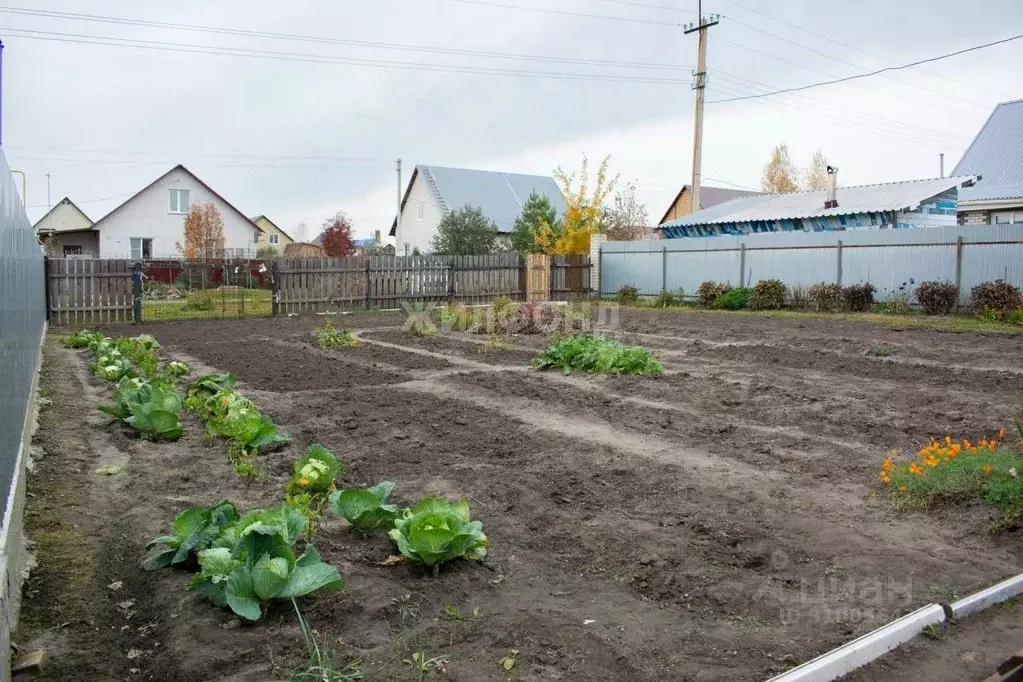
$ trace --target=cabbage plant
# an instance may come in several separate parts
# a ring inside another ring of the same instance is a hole
[[[255,454],[264,453],[288,444],[291,440],[290,436],[278,432],[276,426],[269,417],[261,413],[257,406],[246,398],[232,391],[221,391],[210,399],[213,403],[212,413],[207,423],[207,431],[212,435],[233,439],[245,452]]]
[[[391,481],[383,481],[367,489],[347,489],[335,492],[330,495],[329,502],[332,511],[345,519],[357,529],[365,533],[381,530],[388,530],[392,528],[398,515],[397,505],[386,503],[386,499],[396,485]]]
[[[191,371],[189,366],[187,364],[177,361],[172,361],[167,364],[166,370],[167,374],[173,377],[179,377],[186,376]]]
[[[395,520],[393,528],[388,535],[396,544],[401,554],[419,563],[435,567],[442,563],[459,558],[482,560],[490,544],[483,532],[481,521],[471,521],[468,501],[463,498],[453,504],[442,498],[431,497],[420,500],[414,508],[405,510]]]
[[[197,590],[217,606],[228,607],[240,617],[253,621],[261,618],[265,606],[271,599],[300,597],[321,589],[332,589],[341,587],[341,577],[336,568],[323,562],[315,548],[308,544],[302,556],[296,556],[292,547],[305,530],[306,518],[286,505],[281,505],[273,508],[249,512],[223,531],[212,546],[197,553],[201,571],[189,582],[189,588]]]
[[[147,543],[147,549],[159,548],[146,558],[142,565],[145,570],[153,570],[187,562],[200,552],[210,547],[221,534],[224,529],[238,520],[239,516],[233,504],[225,499],[209,507],[202,507],[185,510],[176,516],[172,525],[172,534],[158,537]]]
[[[142,438],[148,440],[178,440],[183,432],[179,417],[183,408],[182,399],[172,387],[135,377],[123,377],[118,383],[114,396],[114,405],[100,406],[100,410],[123,421],[137,430]]]

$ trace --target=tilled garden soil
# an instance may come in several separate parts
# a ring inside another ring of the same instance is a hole
[[[262,680],[299,662],[305,646],[288,605],[275,606],[261,623],[245,625],[186,591],[184,573],[145,574],[137,567],[146,539],[163,533],[175,512],[228,497],[245,508],[278,502],[293,461],[308,443],[320,442],[349,464],[344,485],[396,481],[395,500],[406,505],[424,494],[465,495],[494,545],[484,564],[452,563],[434,577],[408,564],[380,565],[394,550],[384,536],[364,539],[328,516],[314,544],[345,576],[345,590],[301,600],[311,624],[374,680],[415,680],[404,660],[416,651],[449,657],[427,680],[763,680],[927,603],[978,589],[1019,572],[1023,551],[1018,533],[988,534],[988,509],[976,506],[930,514],[895,514],[878,498],[877,469],[891,447],[911,453],[931,436],[985,437],[1011,425],[1023,391],[1023,338],[893,329],[849,322],[623,310],[618,330],[624,340],[656,349],[668,371],[661,377],[578,377],[527,369],[542,340],[521,336],[487,347],[488,339],[448,333],[425,339],[404,336],[394,315],[353,316],[334,323],[355,329],[361,347],[321,352],[308,343],[321,318],[146,325],[170,355],[239,375],[239,386],[295,438],[294,446],[260,459],[267,479],[246,486],[231,470],[223,445],[202,437],[200,424],[188,420],[186,437],[174,444],[141,444],[94,415],[110,389],[86,373],[85,358],[49,343],[43,387],[63,396],[44,412],[40,436],[46,452],[33,478],[29,513],[68,521],[28,526],[39,538],[39,565],[29,582],[20,644],[32,638],[57,656],[52,680]],[[868,680],[962,680],[984,673],[1019,647],[1020,615],[1007,610],[993,620],[964,625],[941,665],[929,664],[938,649],[921,644],[861,673]],[[108,461],[124,462],[122,474],[102,478],[91,473]],[[81,555],[73,577],[59,560]],[[510,672],[498,663],[517,650]],[[82,666],[83,655],[102,662]]]

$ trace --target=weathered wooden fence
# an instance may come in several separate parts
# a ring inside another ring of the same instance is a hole
[[[278,287],[275,308],[279,314],[315,312],[336,308],[399,308],[402,302],[433,303],[459,302],[471,305],[486,303],[501,295],[517,300],[568,300],[588,295],[589,256],[521,256],[513,252],[481,256],[382,256],[282,261],[276,268]],[[557,282],[556,292],[551,282]]]
[[[283,260],[254,271],[245,263],[219,263],[214,271],[185,281],[181,274],[188,271],[188,266],[174,266],[179,288],[150,280],[145,274],[148,263],[143,265],[138,282],[133,283],[132,260],[53,259],[46,261],[47,304],[50,323],[56,325],[120,322],[145,321],[292,314],[356,308],[399,308],[403,302],[434,304],[461,302],[469,305],[484,304],[502,295],[514,300],[565,301],[581,299],[589,294],[589,256],[521,255],[512,252],[481,256],[381,256]],[[272,285],[272,290],[260,290],[260,285]],[[166,262],[157,266],[168,271]],[[135,301],[136,286],[140,300]]]
[[[46,275],[46,293],[48,317],[51,325],[86,324],[108,322],[131,322],[133,316],[132,260],[72,259],[47,259],[45,263]]]

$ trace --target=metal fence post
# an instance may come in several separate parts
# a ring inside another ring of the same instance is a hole
[[[744,242],[740,246],[739,287],[741,288],[745,287],[745,276],[746,254],[746,246]]]
[[[134,324],[139,325],[143,322],[143,284],[142,280],[143,272],[143,267],[141,262],[134,262],[132,269],[133,299],[133,308]]]
[[[280,310],[279,268],[278,263],[275,259],[271,265],[272,306],[272,317],[278,317]]]
[[[837,240],[836,259],[836,281],[838,285],[842,285],[843,275],[843,240]]]
[[[662,284],[661,291],[667,291],[667,246],[662,244]]]
[[[964,244],[963,236],[959,235],[956,242],[955,278],[956,296],[956,312],[960,310],[960,306],[962,283],[962,260]]]

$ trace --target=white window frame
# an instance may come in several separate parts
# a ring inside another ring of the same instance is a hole
[[[168,213],[173,214],[188,214],[190,207],[190,190],[186,189],[169,189],[169,200]],[[184,206],[182,206],[182,200],[184,200]]]
[[[424,219],[424,206],[422,202],[417,202],[417,221],[422,222]]]
[[[148,241],[149,251],[148,259],[153,257],[152,250],[153,238],[135,237],[129,238],[130,252],[130,258],[137,261],[145,259],[146,244]]]
[[[269,244],[272,246],[278,246],[280,243],[280,235],[276,233],[271,233],[268,235],[269,239]]]

